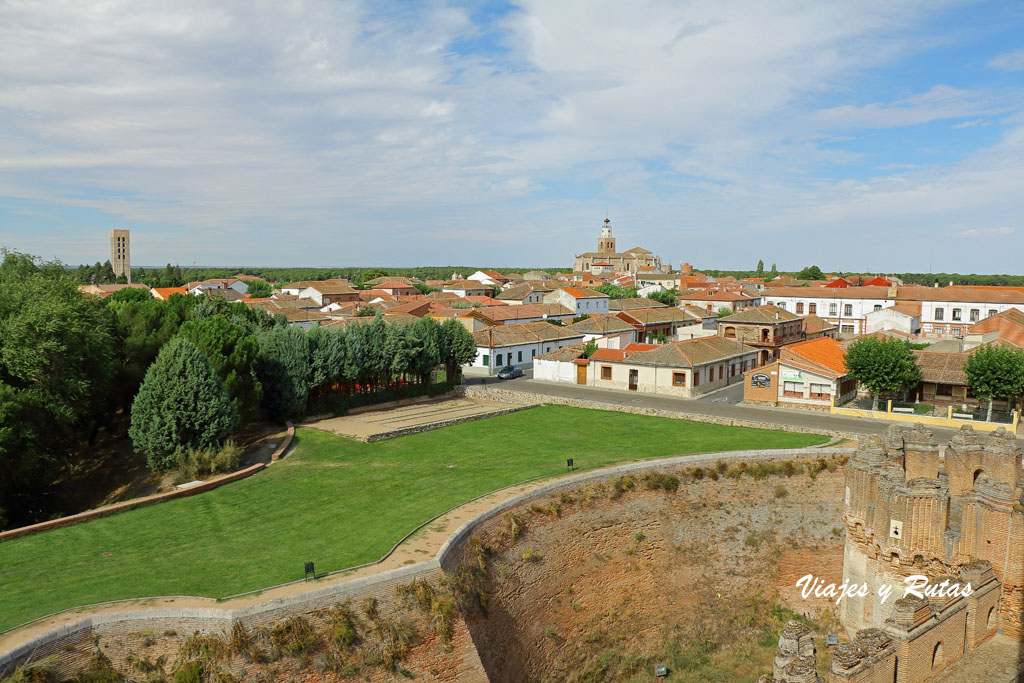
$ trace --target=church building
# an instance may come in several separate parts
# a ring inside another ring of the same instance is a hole
[[[613,272],[624,272],[637,273],[638,271],[661,267],[661,259],[648,250],[641,247],[635,247],[621,253],[616,251],[615,239],[612,235],[610,219],[606,218],[599,238],[597,251],[583,253],[576,255],[573,270],[579,272],[589,272],[596,275],[601,275]]]

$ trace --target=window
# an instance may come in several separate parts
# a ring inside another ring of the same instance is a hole
[[[483,354],[482,357],[482,362],[484,367],[485,367],[489,366],[489,357],[487,354]]]
[[[951,326],[951,334],[955,336],[961,336],[962,332],[962,328],[958,326]]]
[[[952,320],[957,321],[961,320],[962,318],[961,316],[962,310],[958,308],[954,308],[952,312]]]
[[[535,357],[536,353],[536,351],[535,349],[531,349],[531,358]]]
[[[944,310],[941,306],[935,309],[934,318],[936,320],[944,320]]]
[[[686,376],[684,372],[673,372],[672,377],[672,385],[675,386],[685,387],[686,383]]]
[[[940,334],[940,335],[945,333],[945,326],[943,325],[935,325],[933,329],[935,334]]]
[[[945,396],[952,397],[952,384],[938,384],[936,390],[936,394],[940,396]]]
[[[803,397],[803,384],[799,382],[794,382],[786,381],[784,384],[784,395],[792,397]]]
[[[803,302],[800,302],[796,303],[796,313],[799,314],[803,314],[804,310],[804,306]]]
[[[778,307],[784,310],[786,309],[786,303],[781,301],[777,303]]]
[[[606,380],[612,380],[612,367],[606,365],[601,367],[601,379]]]
[[[997,311],[994,309],[989,309],[987,313],[987,317],[991,317],[996,315]]]
[[[496,365],[501,367],[502,363],[503,354],[497,354],[496,357]]]
[[[852,314],[852,304],[845,304],[844,307],[844,315],[849,316],[853,315]]]
[[[883,307],[879,304],[875,304],[873,307],[873,310],[876,311],[880,311],[882,308]]]
[[[522,351],[518,351],[518,362],[522,362],[523,358],[523,353]]]
[[[816,384],[812,383],[810,386],[810,398],[819,399],[828,399],[830,396],[830,385],[826,384]]]
[[[808,306],[808,313],[812,315],[816,314],[816,303],[809,303]]]
[[[695,387],[700,385],[700,371],[695,369],[693,372],[693,386]]]
[[[854,325],[841,325],[841,334],[854,334]]]
[[[975,322],[979,321],[980,317],[980,309],[970,309],[970,321]]]
[[[831,303],[829,307],[829,314],[833,316],[839,315],[838,314],[838,304],[834,303]]]
[[[720,379],[724,378],[724,365],[720,364],[718,370],[718,379]]]

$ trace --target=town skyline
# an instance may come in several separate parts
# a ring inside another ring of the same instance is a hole
[[[712,263],[720,269],[747,269],[759,258],[789,271],[816,262],[844,271],[1020,272],[1012,256],[1020,245],[1019,198],[1024,187],[1024,11],[1013,2],[777,7],[738,3],[725,8],[650,2],[624,13],[613,6],[534,3],[387,5],[307,1],[250,12],[245,5],[9,4],[0,9],[0,76],[8,86],[0,100],[0,244],[70,263],[90,262],[103,252],[92,235],[115,227],[133,230],[138,263],[276,263],[284,266],[376,262],[400,267],[449,261],[454,244],[465,262],[564,264],[609,214],[623,243],[644,244],[667,260]]]

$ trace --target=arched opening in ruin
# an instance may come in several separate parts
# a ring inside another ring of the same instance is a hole
[[[996,622],[997,616],[996,609],[993,605],[988,612],[986,626],[989,631],[996,629]]]
[[[915,568],[919,568],[923,569],[926,565],[926,562],[924,556],[920,554],[916,554],[913,559],[913,564]]]
[[[976,485],[979,481],[984,481],[988,479],[988,475],[983,468],[979,468],[974,472],[973,477],[973,484]]]
[[[940,640],[934,647],[932,661],[932,670],[936,670],[942,667],[943,663],[943,645]]]

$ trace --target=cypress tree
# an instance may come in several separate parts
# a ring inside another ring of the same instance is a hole
[[[219,449],[238,425],[238,413],[223,384],[204,354],[193,343],[176,336],[162,348],[156,359],[147,371],[141,387],[132,405],[129,435],[136,449],[146,456],[149,467],[154,470],[165,470],[174,465],[176,453],[190,449]]]

